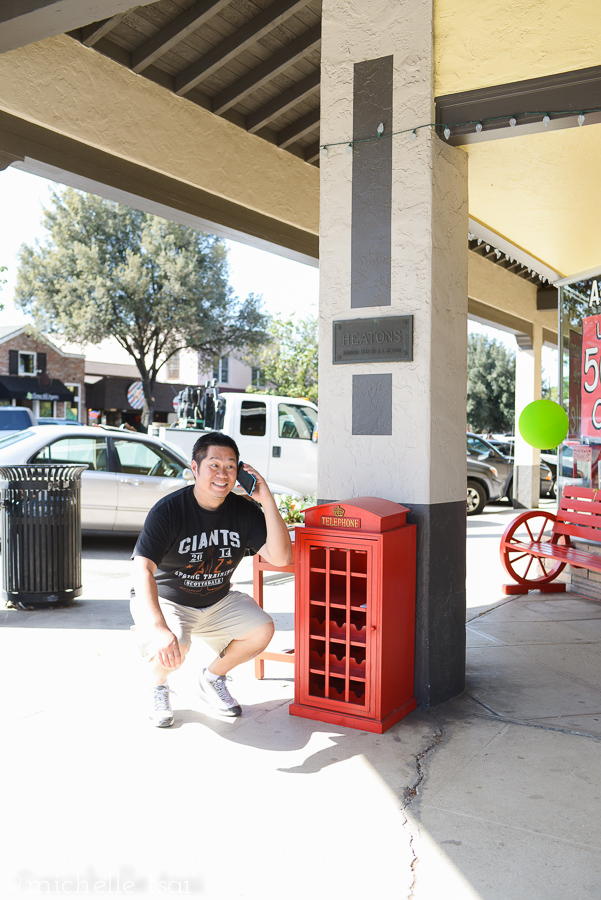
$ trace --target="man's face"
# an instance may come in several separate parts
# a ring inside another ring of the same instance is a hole
[[[237,461],[233,450],[227,447],[210,445],[206,457],[197,465],[193,459],[191,466],[195,477],[194,493],[197,499],[204,507],[215,508],[221,504],[227,495],[235,487],[237,472]]]

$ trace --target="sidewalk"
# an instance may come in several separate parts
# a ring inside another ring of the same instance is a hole
[[[498,539],[514,512],[501,503],[468,520],[468,685],[464,696],[429,711],[417,711],[381,736],[290,717],[286,708],[293,695],[292,665],[266,662],[266,679],[255,681],[252,663],[237,669],[231,690],[245,708],[241,720],[226,722],[208,717],[195,695],[193,674],[204,653],[199,645],[173,681],[178,719],[171,729],[150,728],[140,704],[143,682],[129,632],[130,540],[84,538],[84,596],[72,608],[27,612],[0,609],[0,652],[4,664],[5,708],[0,757],[4,779],[2,794],[0,896],[9,900],[31,896],[186,896],[214,900],[324,900],[329,897],[494,900],[568,900],[601,896],[601,665],[601,604],[565,594],[503,597]],[[265,605],[276,621],[275,650],[293,644],[293,577],[275,573],[265,577]],[[252,589],[252,565],[245,561],[236,580],[241,589]]]

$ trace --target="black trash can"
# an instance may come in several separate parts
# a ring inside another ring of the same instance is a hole
[[[21,608],[47,606],[51,604],[68,602],[81,595],[81,519],[80,498],[81,474],[88,466],[27,464],[0,467],[0,492],[2,559],[2,598],[10,604]]]

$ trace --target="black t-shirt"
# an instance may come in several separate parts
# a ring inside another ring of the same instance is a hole
[[[133,553],[151,560],[158,566],[155,574],[159,597],[190,607],[201,608],[211,606],[226,596],[230,589],[231,576],[247,550],[254,554],[265,544],[267,534],[264,514],[257,504],[237,494],[230,493],[216,510],[208,510],[201,507],[195,499],[192,485],[172,493],[158,501],[149,512]]]

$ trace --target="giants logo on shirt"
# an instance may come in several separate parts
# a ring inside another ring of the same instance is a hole
[[[178,550],[179,554],[188,554],[190,551],[195,552],[211,546],[230,546],[236,548],[240,548],[240,538],[239,533],[230,531],[226,529],[215,529],[215,530],[184,538],[180,542]],[[221,540],[218,538],[221,534]]]

